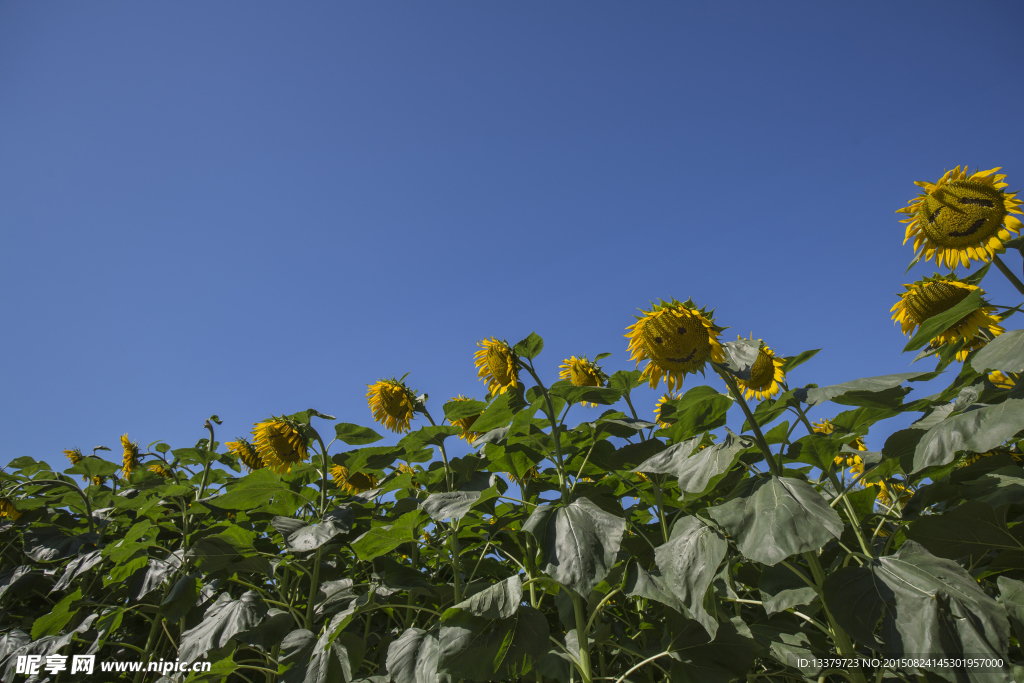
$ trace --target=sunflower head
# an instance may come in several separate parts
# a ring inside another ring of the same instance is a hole
[[[724,358],[723,350],[718,338],[723,329],[714,325],[712,315],[689,301],[682,303],[673,299],[669,301],[662,300],[649,311],[641,309],[643,316],[637,316],[637,322],[627,328],[631,358],[638,364],[643,360],[649,361],[642,374],[652,388],[656,388],[664,375],[670,392],[681,386],[685,374],[703,372],[707,361],[723,362]]]
[[[8,497],[0,497],[0,517],[6,517],[16,521],[22,514]]]
[[[924,256],[928,261],[935,255],[937,264],[953,268],[960,264],[969,269],[972,259],[981,262],[989,262],[994,254],[1003,249],[1003,243],[1021,230],[1021,221],[1010,214],[1019,214],[1021,202],[1014,193],[1005,192],[1005,175],[996,174],[997,168],[968,175],[968,167],[957,167],[945,174],[935,183],[915,182],[925,191],[896,212],[909,214],[902,222],[908,223],[904,243],[912,238],[917,260]]]
[[[400,433],[409,431],[416,404],[416,393],[406,386],[403,380],[393,378],[385,380],[380,380],[374,384],[368,386],[367,400],[375,420],[393,432]]]
[[[878,502],[888,507],[893,505],[897,500],[902,504],[914,494],[904,483],[896,481],[885,482],[885,480],[876,482],[868,482],[864,486],[878,487],[878,493],[876,497]]]
[[[574,386],[581,387],[585,386],[600,387],[607,381],[608,377],[598,365],[584,356],[570,356],[560,367],[560,378],[569,381]],[[588,405],[585,401],[580,403],[584,406]],[[588,404],[592,407],[596,407],[596,404]]]
[[[264,467],[264,463],[256,449],[249,441],[239,436],[236,441],[226,442],[225,445],[229,450],[229,452],[237,457],[246,469],[251,472]]]
[[[62,450],[63,454],[67,457],[71,464],[73,466],[77,464],[82,460],[83,456],[79,448],[74,448],[72,449]]]
[[[104,484],[105,478],[101,476],[93,476],[91,482],[92,486],[100,486]]]
[[[518,358],[508,342],[491,337],[477,342],[479,350],[474,353],[475,365],[478,370],[478,378],[486,381],[490,393],[496,396],[516,387],[519,380]]]
[[[826,435],[830,435],[835,431],[835,427],[830,419],[826,418],[817,423],[811,423],[815,433]],[[856,460],[852,461],[848,456],[853,454],[841,454],[833,460],[837,466],[848,460],[845,466],[854,467],[857,461],[860,461],[859,456],[854,456]],[[846,444],[852,448],[861,451],[866,451],[867,449],[862,437],[858,437]],[[854,470],[858,472],[862,471],[863,464],[861,461],[860,465],[861,469]]]
[[[945,276],[937,275],[923,279],[909,285],[904,285],[905,291],[891,309],[893,320],[901,325],[903,333],[909,336],[927,319],[953,308],[976,290],[984,294],[983,290],[950,274]],[[980,348],[1004,332],[994,307],[985,306],[974,311],[949,328],[937,335],[931,342],[931,348],[937,348],[944,344],[964,344],[955,357],[962,362],[971,351]]]
[[[330,468],[330,473],[337,486],[346,493],[351,494],[359,493],[373,489],[377,483],[377,478],[371,474],[361,473],[351,474],[346,466],[335,465]]]
[[[167,467],[164,463],[158,462],[153,464],[148,467],[149,471],[153,472],[165,478],[172,478],[173,474],[172,470]]]
[[[994,371],[988,374],[989,381],[996,386],[1008,390],[1012,389],[1015,385],[1020,376],[1016,373],[1011,373],[1007,375],[999,371]]]
[[[736,379],[738,386],[744,393],[745,399],[749,400],[755,397],[758,401],[777,395],[780,391],[780,383],[785,383],[785,374],[783,368],[785,360],[775,355],[771,348],[766,346],[762,340],[757,357],[751,367],[749,380]]]
[[[139,448],[137,442],[131,442],[128,438],[126,434],[120,437],[121,444],[123,448],[123,457],[122,478],[127,479],[134,470],[138,469],[141,465],[139,458]]]
[[[660,428],[665,429],[675,422],[666,421],[662,416],[662,410],[667,402],[677,400],[681,397],[681,393],[665,393],[657,402],[654,411],[656,422]]]
[[[284,418],[272,417],[271,419],[255,424],[252,431],[254,445],[264,466],[269,467],[278,474],[288,473],[295,464],[305,460],[308,456],[306,439],[301,428],[298,424]]]
[[[452,421],[453,425],[459,427],[462,431],[458,437],[470,443],[480,435],[480,432],[474,432],[469,430],[480,415],[474,415],[465,418],[457,419]],[[461,402],[475,400],[465,397],[460,394],[456,397],[451,398],[449,402]]]

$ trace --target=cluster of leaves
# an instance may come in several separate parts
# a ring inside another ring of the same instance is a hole
[[[28,457],[15,459],[0,476],[3,494],[18,510],[0,526],[0,681],[12,682],[18,655],[95,654],[101,661],[209,660],[211,672],[166,675],[158,681],[287,682],[590,681],[875,680],[1011,680],[1024,632],[1024,475],[1016,444],[1024,425],[1024,386],[996,387],[987,372],[1024,372],[1024,331],[1014,331],[972,354],[946,390],[908,402],[909,383],[933,379],[937,373],[918,372],[861,379],[834,386],[790,388],[750,409],[735,388],[757,358],[758,342],[733,341],[717,370],[730,391],[697,385],[662,408],[659,425],[637,418],[631,397],[641,373],[620,370],[603,387],[534,384],[487,400],[445,403],[446,423],[473,416],[476,439],[465,447],[454,424],[422,426],[393,446],[373,446],[381,437],[369,427],[334,422],[335,440],[323,447],[324,416],[312,410],[287,416],[304,430],[313,456],[282,476],[266,468],[246,474],[210,435],[191,448],[154,447],[169,462],[170,477],[139,469],[120,480],[114,463],[89,455],[62,473]],[[833,667],[827,657],[994,657],[1003,666]],[[908,412],[921,414],[916,423],[889,436],[880,452],[855,451],[850,445],[880,423]],[[332,483],[327,471],[335,464],[372,477],[378,488],[349,496]],[[531,375],[544,343],[535,333],[515,346],[517,361]],[[828,403],[843,406],[829,434],[815,432],[807,413]],[[571,407],[584,401],[608,407],[598,418],[571,427],[565,422]],[[738,404],[746,421],[729,430],[726,415]],[[866,466],[853,474],[842,465],[855,452]],[[808,351],[785,361],[788,372],[814,355]],[[45,672],[31,680],[59,680]]]

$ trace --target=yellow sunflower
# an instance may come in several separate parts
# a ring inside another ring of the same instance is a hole
[[[369,390],[366,396],[375,420],[391,431],[398,433],[410,431],[410,423],[415,410],[416,400],[415,392],[407,387],[402,380],[392,379],[386,380],[380,380],[374,384],[367,385]]]
[[[1006,448],[998,448],[985,452],[972,454],[963,458],[957,465],[963,467],[973,464],[984,458],[1000,454],[1008,454],[1015,460],[1019,462],[1022,460],[1022,455],[1018,452],[1013,452]]]
[[[173,472],[167,467],[162,463],[157,462],[149,466],[149,471],[153,472],[165,478],[173,478]]]
[[[138,444],[130,441],[125,433],[120,439],[123,449],[123,457],[122,478],[127,479],[134,470],[138,469],[141,465],[139,458],[139,449]]]
[[[408,474],[412,475],[413,479],[412,484],[421,490],[424,486],[416,482],[415,477],[417,473],[411,466],[405,463],[399,463],[397,470],[399,475],[404,474]]]
[[[276,474],[287,474],[295,464],[305,460],[308,456],[306,440],[298,426],[293,423],[282,418],[273,418],[255,424],[252,431],[254,438],[254,445],[264,465],[271,468]]]
[[[478,432],[471,432],[470,428],[480,415],[475,415],[451,421],[453,425],[459,427],[462,431],[458,437],[470,443],[474,440],[481,434]],[[475,400],[465,397],[460,394],[456,397],[450,399],[451,402],[459,402]]]
[[[76,465],[82,460],[83,456],[79,448],[74,448],[61,451],[68,458],[72,466]]]
[[[848,453],[841,453],[834,458],[834,464],[841,467],[849,467],[850,471],[856,474],[863,472],[864,463],[862,459],[859,455]],[[812,423],[812,427],[816,433],[827,435],[831,434],[836,430],[831,420],[826,418],[817,423]],[[860,451],[868,451],[862,437],[858,437],[847,443],[850,447]]]
[[[478,378],[487,381],[489,393],[496,396],[516,387],[519,380],[517,358],[512,348],[504,341],[492,337],[476,343],[481,348],[474,353],[475,365],[478,369]]]
[[[585,386],[602,387],[608,378],[602,368],[585,356],[578,357],[572,356],[560,366],[560,379],[567,380],[574,386],[581,387]],[[586,406],[597,407],[598,404],[582,401],[581,405]]]
[[[643,316],[637,316],[638,321],[627,328],[631,358],[638,364],[645,360],[649,361],[642,374],[652,388],[656,388],[664,375],[669,392],[681,386],[685,374],[703,372],[707,361],[723,362],[724,358],[723,350],[718,338],[723,329],[714,325],[712,316],[703,309],[698,309],[692,301],[682,303],[674,300],[668,301],[662,300],[649,311],[641,309]]]
[[[238,458],[246,469],[250,472],[263,468],[265,464],[256,449],[244,438],[238,437],[236,441],[226,442],[225,444],[231,454]]]
[[[509,472],[503,473],[506,479],[511,482],[514,482],[521,487],[531,479],[539,476],[539,470],[537,466],[532,466],[525,472],[523,477],[520,478]]]
[[[916,182],[925,191],[896,212],[908,214],[901,222],[908,223],[904,244],[912,238],[917,260],[924,256],[928,260],[935,256],[937,265],[953,268],[960,264],[969,269],[972,259],[980,262],[989,262],[994,254],[1003,249],[1003,243],[1021,230],[1021,221],[1011,214],[1019,214],[1021,202],[1014,193],[1003,192],[1005,175],[995,174],[1000,168],[977,172],[969,176],[967,167],[958,167],[944,174],[936,183]]]
[[[876,499],[885,506],[891,506],[897,499],[901,504],[914,494],[905,484],[897,481],[888,482],[882,481],[877,482],[868,482],[864,486],[878,487],[878,493]]]
[[[91,481],[92,485],[97,486],[103,485],[105,478],[101,476],[94,476]]]
[[[943,276],[936,275],[905,286],[906,291],[891,309],[893,320],[901,324],[902,332],[908,336],[912,335],[917,327],[929,318],[953,308],[976,290],[985,293],[979,287],[961,281],[953,275]],[[982,347],[1004,331],[993,307],[986,306],[972,312],[956,324],[937,335],[931,342],[931,347],[936,348],[944,344],[965,343],[956,355],[957,361],[963,361],[971,351]]]
[[[377,483],[377,478],[371,474],[361,473],[350,474],[348,468],[344,466],[335,465],[330,468],[330,473],[336,484],[341,490],[349,494],[355,494],[373,489]]]
[[[1016,373],[1011,373],[1007,375],[999,371],[994,371],[988,374],[989,381],[996,386],[1008,390],[1012,389],[1015,385],[1020,376]]]
[[[0,517],[9,517],[12,521],[18,519],[22,513],[16,509],[13,501],[6,497],[0,497]]]
[[[776,395],[780,392],[780,383],[785,383],[785,374],[783,370],[785,359],[776,357],[771,348],[766,346],[762,340],[757,357],[750,370],[750,379],[746,381],[738,378],[736,380],[739,387],[744,392],[745,400],[755,398],[760,401]]]
[[[677,400],[681,397],[681,393],[677,392],[678,393],[665,393],[657,402],[654,411],[656,421],[659,427],[663,428],[667,428],[674,423],[663,420],[662,415],[662,409],[667,402]]]

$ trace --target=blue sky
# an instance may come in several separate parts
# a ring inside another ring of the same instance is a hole
[[[1020,133],[1023,4],[1012,2],[467,3],[309,2],[129,3],[0,3],[0,280],[4,332],[0,337],[0,463],[25,454],[63,464],[62,448],[116,447],[119,435],[189,447],[213,412],[225,419],[217,437],[241,436],[261,417],[313,408],[351,422],[373,424],[364,396],[367,382],[408,372],[411,386],[430,393],[432,412],[457,393],[484,398],[472,361],[476,340],[493,335],[514,342],[535,329],[547,342],[538,363],[549,382],[569,354],[612,352],[607,371],[630,367],[623,330],[650,299],[676,297],[714,308],[728,338],[752,332],[784,355],[822,346],[819,356],[792,374],[792,384],[828,383],[907,370],[912,357],[888,314],[901,283],[935,270],[932,263],[902,275],[912,255],[895,211],[916,194],[913,180],[935,179],[952,166],[1005,167],[1011,190],[1024,188],[1024,145]],[[994,272],[985,285],[997,304],[1020,300]],[[641,391],[638,408],[649,411],[660,392]]]

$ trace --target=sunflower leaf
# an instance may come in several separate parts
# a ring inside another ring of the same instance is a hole
[[[989,370],[996,370],[1006,373],[1019,373],[1024,372],[1024,330],[1012,330],[997,337],[976,353],[971,362],[973,369],[978,372],[985,372]]]
[[[718,628],[718,621],[704,608],[704,598],[728,549],[728,542],[713,528],[694,516],[687,516],[675,523],[669,541],[655,549],[656,566],[660,570],[664,586],[708,632],[709,637],[714,638]]]
[[[511,420],[515,413],[510,404],[513,397],[510,391],[496,396],[473,424],[473,430],[477,432],[488,432],[494,429],[506,426]]]
[[[799,389],[795,391],[795,397],[812,407],[828,401],[846,397],[851,400],[846,405],[864,405],[870,402],[870,394],[877,394],[893,389],[907,381],[927,381],[936,377],[939,373],[929,372],[912,372],[864,378],[831,386]],[[863,402],[852,402],[859,400]]]
[[[182,634],[178,656],[181,661],[192,662],[210,650],[224,647],[235,634],[255,628],[269,610],[257,592],[247,591],[237,600],[233,600],[228,592],[220,594],[214,604],[207,610],[202,622]]]
[[[563,385],[553,385],[550,391],[551,395],[560,397],[570,404],[581,402],[588,402],[606,405],[612,405],[620,399],[622,394],[619,390],[613,388],[586,386],[573,386],[569,384]]]
[[[793,369],[814,357],[822,349],[807,350],[795,356],[784,358],[782,369],[784,373],[788,373]]]
[[[608,386],[619,391],[628,396],[632,389],[637,387],[643,382],[642,377],[642,372],[637,370],[627,371],[621,370],[612,374],[608,381]]]
[[[81,459],[78,463],[63,471],[65,474],[74,475],[82,475],[89,478],[110,476],[119,470],[117,465],[95,457],[87,456]]]
[[[492,619],[476,616],[467,610],[453,608],[445,612],[438,639],[440,644],[439,669],[453,677],[477,681],[505,681],[519,679],[535,668],[538,661],[549,651],[549,625],[543,612],[525,605],[508,618]]]
[[[973,290],[965,299],[951,308],[927,319],[921,324],[918,330],[904,348],[904,352],[918,350],[928,345],[935,337],[959,322],[970,314],[986,305],[983,299],[981,290]]]
[[[534,332],[531,332],[529,336],[515,344],[513,349],[516,354],[523,358],[532,359],[539,355],[543,349],[544,342],[542,338]]]
[[[462,419],[478,416],[487,408],[488,404],[482,401],[470,400],[455,400],[447,402],[443,406],[443,410],[447,419],[452,422]]]
[[[936,556],[955,559],[970,555],[970,564],[978,562],[987,552],[1010,550],[1020,555],[1024,550],[1024,544],[1007,527],[1004,515],[1000,515],[990,506],[973,500],[969,500],[952,510],[940,515],[927,515],[912,523],[906,532],[908,538],[921,544]]]
[[[355,424],[345,423],[335,424],[336,438],[349,445],[364,445],[381,440],[383,437],[372,429]]]
[[[644,461],[635,471],[651,474],[668,474],[677,477],[680,489],[690,498],[699,497],[710,491],[728,472],[736,463],[744,450],[755,446],[752,438],[738,436],[727,429],[727,436],[722,442],[701,450],[699,448],[704,437],[702,434],[670,447]]]
[[[965,450],[980,453],[991,450],[1024,429],[1024,399],[1008,399],[1000,404],[980,407],[976,404],[963,413],[946,419],[930,429],[922,436],[914,451],[910,473],[916,473],[926,468],[940,466],[952,463],[957,452]]]
[[[671,437],[673,441],[680,442],[698,433],[723,426],[726,421],[726,415],[733,402],[731,398],[706,385],[690,388],[680,399],[666,401],[661,407],[660,420],[673,423],[662,431]]]
[[[725,357],[723,364],[731,374],[744,381],[749,381],[751,368],[758,358],[761,341],[757,340],[740,339],[736,341],[727,342],[722,344]]]
[[[386,668],[394,683],[436,683],[437,679],[438,658],[440,651],[436,630],[428,631],[417,628],[409,628],[390,644],[387,651]]]

